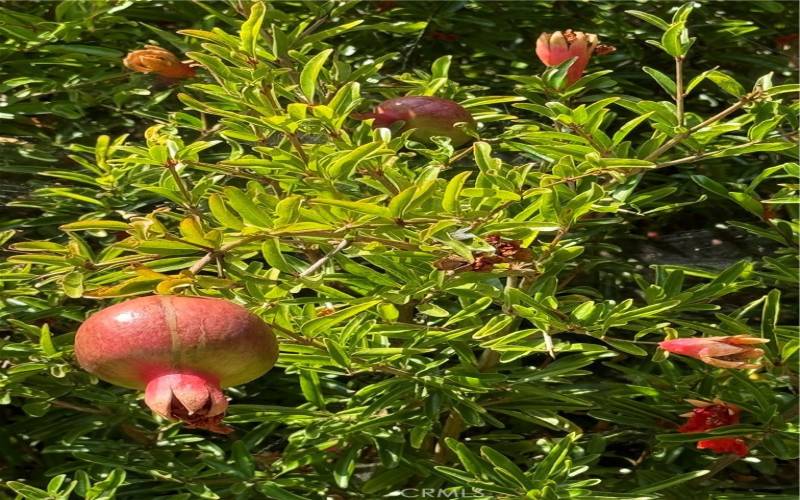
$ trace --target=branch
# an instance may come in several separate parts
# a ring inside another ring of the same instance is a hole
[[[753,96],[752,94],[747,94],[741,98],[738,102],[725,109],[719,113],[709,118],[701,123],[674,137],[659,148],[643,159],[650,161],[655,159],[696,132],[726,117],[741,108],[750,101]]]
[[[332,257],[340,251],[344,249],[349,244],[348,240],[344,239],[339,242],[339,243],[334,249],[329,252],[312,264],[309,267],[299,274],[299,277],[305,277],[311,274],[321,267]]]
[[[189,272],[193,275],[196,275],[204,266],[208,264],[216,257],[221,257],[231,250],[240,246],[270,236],[267,234],[254,234],[237,241],[221,246],[219,249],[209,251],[204,256],[199,259],[189,268]]]
[[[675,58],[676,68],[676,93],[675,97],[678,126],[682,127],[684,124],[684,97],[683,74],[683,64],[684,58],[680,56]]]

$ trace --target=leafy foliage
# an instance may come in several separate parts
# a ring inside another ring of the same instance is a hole
[[[54,4],[5,3],[2,16],[5,160],[0,169],[30,189],[13,195],[0,235],[6,254],[0,270],[3,429],[0,433],[8,498],[371,498],[422,495],[424,490],[476,498],[786,498],[796,480],[797,438],[797,84],[787,56],[770,48],[797,14],[795,5],[773,2],[716,4],[521,2],[66,2]],[[232,436],[210,435],[156,419],[133,392],[99,383],[73,363],[74,330],[88,314],[113,300],[149,293],[217,296],[241,303],[273,325],[282,343],[278,368],[248,385],[230,389]],[[386,97],[433,94],[460,102],[480,122],[474,143],[457,150],[444,138],[428,143],[351,118]],[[538,32],[564,28],[566,21],[617,46],[616,54],[594,60],[594,71],[567,87],[566,64],[541,71],[531,53]],[[655,348],[665,338],[744,334],[769,339],[761,370],[723,371]],[[198,78],[177,83],[122,71],[123,54],[153,41],[185,55],[198,65]],[[691,400],[717,399],[742,407],[742,423],[699,434],[676,433]],[[718,456],[694,449],[698,438],[744,436],[751,449],[751,457]]]

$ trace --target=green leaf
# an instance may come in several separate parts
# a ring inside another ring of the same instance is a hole
[[[320,409],[325,409],[325,399],[323,395],[319,378],[316,372],[308,370],[302,370],[298,370],[300,388],[306,400],[313,404]]]
[[[340,488],[347,489],[349,484],[350,478],[355,470],[356,462],[360,451],[360,447],[353,445],[337,461],[332,470],[334,481]]]
[[[370,143],[365,144],[339,156],[336,160],[329,165],[326,170],[329,176],[333,178],[340,178],[349,177],[354,169],[360,162],[386,152],[382,149],[385,143],[378,141]]]
[[[46,323],[41,326],[40,331],[40,339],[39,343],[40,347],[44,353],[48,356],[53,356],[58,352],[53,342],[52,337],[48,323]]]
[[[620,351],[630,354],[638,356],[647,356],[648,352],[644,349],[636,345],[633,341],[629,341],[616,339],[611,339],[603,337],[602,340],[613,347]]]
[[[339,343],[334,340],[330,338],[325,338],[324,342],[333,361],[340,366],[347,369],[350,365],[350,358]]]
[[[671,25],[662,36],[661,40],[661,44],[666,52],[673,57],[681,57],[685,55],[683,47],[681,43],[681,39],[685,29],[685,22],[679,22]]]
[[[250,3],[250,14],[248,18],[242,25],[240,31],[240,38],[242,43],[242,47],[245,52],[253,58],[257,57],[256,49],[260,33],[266,10],[266,7],[261,1]]]
[[[657,27],[665,31],[670,28],[670,24],[658,17],[654,15],[644,12],[636,10],[625,10],[626,13],[634,16],[647,22],[652,25]]]
[[[489,461],[494,466],[496,471],[503,474],[516,482],[522,487],[526,489],[530,489],[534,487],[533,482],[525,476],[525,474],[509,459],[499,452],[487,446],[482,446],[480,449],[481,455]]]
[[[652,493],[673,487],[706,475],[711,471],[708,470],[699,470],[673,476],[666,480],[657,482],[644,487],[638,488],[632,491],[632,493],[641,494],[647,494]]]
[[[313,204],[322,204],[340,207],[357,212],[365,214],[388,218],[391,218],[391,212],[386,208],[372,203],[343,200],[324,198],[316,198],[310,201]]]
[[[762,308],[761,325],[761,337],[772,341],[765,347],[772,352],[776,353],[781,351],[781,343],[777,334],[777,330],[780,313],[781,303],[780,305],[781,291],[777,289],[773,289],[767,294]]]
[[[314,337],[323,331],[327,330],[352,317],[357,315],[364,311],[368,310],[380,303],[380,300],[373,300],[360,304],[351,306],[340,310],[332,314],[308,321],[302,325],[301,330],[304,334],[310,337]]]
[[[646,66],[641,69],[652,77],[673,99],[677,92],[675,83],[670,77],[656,69]]]
[[[273,482],[265,482],[263,483],[258,483],[256,487],[257,490],[268,498],[276,500],[307,500],[307,498],[302,496],[296,495],[284,489],[284,488]]]
[[[417,187],[415,186],[410,186],[410,187],[400,192],[391,199],[388,207],[391,216],[397,218],[402,218],[407,208],[413,200],[416,193]]]
[[[432,64],[431,69],[432,79],[440,78],[447,79],[452,58],[449,54],[438,58]]]
[[[458,199],[461,192],[466,181],[473,172],[467,171],[458,174],[451,179],[446,186],[444,194],[442,198],[442,208],[446,211],[452,213],[459,213],[459,204]]]
[[[313,103],[318,77],[321,70],[329,56],[333,51],[333,49],[327,49],[322,51],[310,59],[304,66],[300,75],[300,86],[303,93],[306,97],[309,103]]]
[[[612,144],[615,146],[621,143],[630,133],[633,129],[653,115],[654,111],[652,111],[641,115],[628,121],[622,126],[619,129],[613,136],[612,140]]]
[[[280,249],[280,240],[275,237],[267,238],[262,242],[261,251],[265,261],[272,267],[289,274],[293,274],[297,271],[287,262]]]
[[[242,220],[229,210],[222,197],[217,194],[211,194],[208,199],[209,207],[213,216],[223,225],[229,228],[240,230],[244,227]]]
[[[732,77],[718,70],[712,70],[707,72],[706,73],[706,78],[712,81],[724,91],[736,97],[742,97],[746,92],[743,86]]]
[[[84,275],[79,271],[72,271],[64,276],[62,282],[62,286],[66,295],[71,298],[79,298],[82,296],[84,289]]]
[[[532,479],[534,481],[543,481],[549,478],[555,473],[560,470],[562,465],[567,458],[574,442],[578,439],[576,434],[570,434],[560,439],[557,444],[550,449],[545,458],[536,465]]]
[[[244,220],[247,223],[257,227],[266,228],[272,227],[267,213],[256,205],[254,201],[241,190],[233,186],[229,186],[224,189],[225,196],[228,202]]]
[[[126,472],[120,468],[116,468],[103,480],[93,485],[89,490],[85,496],[86,500],[110,500],[114,498],[116,490],[125,482]]]
[[[100,230],[124,231],[130,228],[129,224],[120,221],[102,220],[84,220],[79,222],[70,223],[59,226],[60,229],[64,231]]]
[[[446,437],[445,442],[450,449],[459,459],[466,470],[476,476],[484,474],[488,471],[488,469],[477,455],[476,455],[464,444],[450,437]]]
[[[454,315],[446,322],[444,326],[448,326],[465,320],[475,316],[491,305],[492,301],[491,297],[480,297],[472,303],[465,307]]]
[[[53,500],[54,497],[50,495],[47,491],[39,489],[21,482],[15,481],[9,481],[4,484],[16,493],[20,495],[27,500]]]

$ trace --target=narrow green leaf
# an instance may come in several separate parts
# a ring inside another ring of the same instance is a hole
[[[665,31],[671,27],[669,23],[654,15],[644,12],[636,10],[625,10],[626,13],[634,16],[647,22],[652,25],[657,27]]]
[[[481,455],[494,465],[496,472],[499,472],[518,483],[522,487],[526,489],[530,489],[534,487],[533,482],[525,476],[525,474],[510,460],[501,453],[487,446],[480,447]]]
[[[673,99],[676,94],[676,85],[674,81],[668,76],[657,69],[645,66],[641,69],[652,77]]]
[[[459,204],[458,199],[461,192],[466,181],[473,172],[467,171],[458,174],[451,179],[450,180],[447,185],[442,200],[442,208],[446,211],[452,213],[459,213]]]
[[[302,370],[301,368],[298,372],[301,391],[307,401],[313,404],[320,409],[325,409],[325,399],[323,395],[319,378],[316,372],[308,370]]]
[[[666,480],[654,483],[644,487],[633,490],[632,493],[641,494],[647,494],[670,488],[694,479],[704,476],[710,472],[709,470],[698,470],[687,473],[676,475]]]
[[[381,300],[373,300],[346,308],[329,315],[313,319],[308,321],[302,325],[301,330],[304,334],[310,337],[314,337],[323,331],[327,330],[348,319],[379,304]]]
[[[776,353],[781,351],[781,344],[777,333],[777,329],[780,313],[781,303],[780,305],[781,291],[777,289],[773,289],[767,295],[762,308],[761,327],[761,336],[771,341],[766,347],[771,351]]]
[[[124,222],[107,220],[85,220],[61,225],[59,228],[64,231],[98,230],[124,231],[130,228],[129,224]]]
[[[667,53],[674,57],[679,57],[684,55],[684,51],[681,43],[681,39],[683,32],[685,29],[685,23],[681,22],[673,24],[666,30],[661,39],[661,44]]]
[[[258,1],[250,4],[250,14],[248,18],[242,25],[240,31],[240,36],[243,50],[251,57],[256,58],[256,49],[260,33],[266,10],[266,6],[262,2]]]
[[[213,216],[222,224],[227,227],[237,230],[241,230],[244,226],[242,220],[229,210],[222,197],[217,194],[211,194],[208,199],[209,207]]]
[[[446,322],[444,326],[448,326],[465,320],[473,317],[491,305],[492,301],[492,297],[481,297],[454,315]]]
[[[314,98],[318,76],[323,66],[330,55],[333,51],[333,49],[327,49],[322,51],[310,59],[304,66],[300,75],[300,86],[309,103],[314,103]]]

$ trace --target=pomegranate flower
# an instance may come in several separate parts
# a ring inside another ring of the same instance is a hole
[[[725,426],[738,424],[741,410],[735,406],[716,399],[713,403],[689,400],[695,407],[692,411],[680,416],[688,417],[688,421],[678,428],[678,432],[685,433],[703,432]],[[724,437],[700,440],[696,443],[698,449],[708,449],[718,454],[732,453],[742,457],[746,456],[749,452],[748,446],[742,438],[736,437]]]
[[[182,62],[172,53],[167,50],[157,46],[150,45],[146,45],[144,49],[134,51],[129,53],[122,62],[128,68],[134,71],[144,73],[154,73],[165,78],[175,80],[190,78],[195,76],[195,70],[190,66]]]
[[[761,357],[765,352],[761,349],[754,346],[768,342],[770,340],[744,335],[720,336],[700,338],[682,338],[663,341],[658,344],[661,348],[671,353],[695,358],[709,365],[721,368],[747,369],[758,368],[760,364],[748,362],[752,360]]]
[[[577,58],[568,71],[567,81],[570,85],[580,79],[587,66],[592,55],[596,50],[599,56],[616,50],[611,46],[599,44],[599,38],[594,34],[575,31],[568,29],[562,32],[558,31],[551,33],[542,33],[539,37],[536,44],[536,53],[540,60],[548,67],[557,66],[572,58]]]

